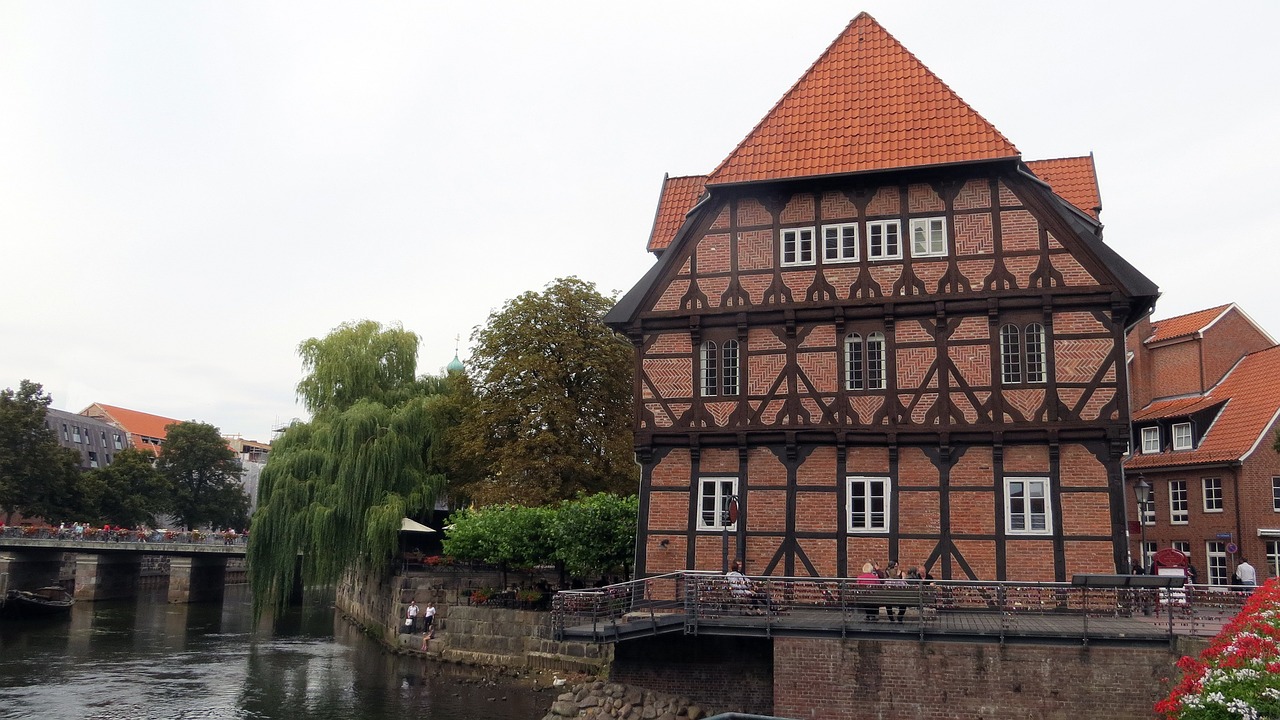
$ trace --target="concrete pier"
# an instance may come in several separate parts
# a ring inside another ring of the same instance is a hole
[[[170,572],[168,590],[168,602],[173,603],[184,603],[214,601],[220,601],[224,594],[227,556],[175,556],[170,559]]]
[[[82,553],[77,556],[75,575],[75,599],[79,601],[93,601],[136,597],[141,567],[141,556],[133,554],[96,554]]]
[[[58,584],[64,552],[50,549],[25,550],[0,549],[0,575],[7,575],[7,589],[28,590]]]

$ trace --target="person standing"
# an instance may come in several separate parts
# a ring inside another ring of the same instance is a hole
[[[1257,583],[1257,577],[1255,568],[1242,555],[1240,564],[1236,568],[1235,574],[1239,579],[1242,585],[1248,587],[1254,587]]]
[[[411,599],[410,605],[408,607],[407,612],[406,623],[405,623],[407,631],[411,633],[416,632],[417,620],[420,609],[416,602],[416,599]]]
[[[423,632],[427,635],[427,639],[434,638],[434,617],[436,616],[437,610],[433,603],[429,603],[424,613],[424,627]]]

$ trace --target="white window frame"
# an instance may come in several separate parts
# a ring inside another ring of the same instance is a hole
[[[867,221],[867,237],[868,251],[867,256],[869,260],[902,260],[902,240],[899,220]],[[892,235],[893,249],[888,248],[889,235]]]
[[[1175,423],[1172,427],[1172,444],[1173,450],[1186,450],[1193,449],[1191,423]]]
[[[713,341],[705,341],[700,344],[699,353],[700,364],[699,371],[699,394],[704,397],[714,397],[718,395],[719,388],[718,359],[718,345]]]
[[[888,477],[852,475],[847,477],[847,527],[849,533],[874,533],[879,534],[888,533],[891,510],[891,485]],[[855,511],[855,499],[861,500],[864,509],[860,512]],[[855,494],[855,485],[861,485],[861,492]],[[877,501],[880,509],[875,509]]]
[[[1207,477],[1201,479],[1203,506],[1204,513],[1220,513],[1224,512],[1224,489],[1223,482],[1221,477]],[[1215,504],[1211,505],[1211,497],[1216,500]],[[1215,490],[1211,494],[1211,486]]]
[[[1044,326],[1039,323],[1029,323],[1023,330],[1023,341],[1022,345],[1025,358],[1024,362],[1025,380],[1026,384],[1043,384],[1047,382],[1047,364],[1046,335]]]
[[[1188,562],[1190,562],[1191,556],[1191,542],[1184,540],[1175,540],[1170,542],[1173,549],[1183,553],[1188,558]]]
[[[1229,578],[1226,545],[1224,541],[1212,540],[1214,541],[1206,541],[1206,580],[1209,585],[1226,586]]]
[[[726,523],[729,499],[738,494],[738,476],[701,476],[698,483],[697,530],[702,531],[735,531],[737,527],[736,523]],[[712,513],[712,520],[708,522],[707,513]],[[709,500],[712,507],[707,507]]]
[[[1006,533],[1010,535],[1052,535],[1053,525],[1050,482],[1048,477],[1005,477],[1004,482]],[[1015,513],[1015,504],[1014,487],[1015,483],[1021,485],[1025,497],[1020,501],[1025,504],[1034,503],[1036,498],[1031,492],[1034,486],[1039,486],[1040,491],[1039,502],[1044,505],[1039,511],[1024,505],[1024,509]],[[1034,528],[1035,522],[1038,516],[1043,518],[1043,528]],[[1015,516],[1023,518],[1022,528],[1015,527]]]
[[[1021,330],[1016,324],[1006,324],[1001,327],[999,333],[1000,358],[1001,366],[1001,385],[1020,384],[1022,380],[1021,365]]]
[[[1189,505],[1187,480],[1169,480],[1168,494],[1169,498],[1170,523],[1176,525],[1184,525],[1189,523]],[[1151,521],[1143,524],[1154,525],[1155,521],[1154,509],[1150,515]]]
[[[865,351],[861,334],[854,332],[846,335],[844,339],[844,386],[846,391],[859,391],[865,389]]]
[[[1280,576],[1280,540],[1267,540],[1265,543],[1268,574],[1272,577]]]
[[[948,241],[945,217],[930,217],[910,219],[910,230],[913,257],[945,257],[948,253]]]
[[[118,433],[113,433],[113,438],[114,446],[116,450],[122,450],[123,448],[122,436]]]
[[[73,441],[78,444],[83,442],[82,441],[81,427],[72,425],[73,435]]]
[[[815,245],[815,231],[813,227],[799,227],[780,229],[780,266],[810,266],[816,264]],[[787,259],[790,254],[791,260]]]
[[[1157,454],[1161,451],[1159,430],[1158,426],[1141,427],[1141,436],[1142,454]]]
[[[859,260],[859,239],[857,223],[822,225],[823,263],[840,263],[855,262]]]
[[[868,334],[866,342],[866,350],[864,354],[865,366],[865,382],[867,390],[885,390],[887,386],[887,341],[884,333],[877,331]]]
[[[97,453],[94,451],[88,451],[88,460],[90,468],[99,468],[99,463],[97,457]]]
[[[721,346],[721,361],[720,366],[722,395],[727,397],[738,396],[740,388],[740,346],[737,340],[730,339],[723,342]]]
[[[1272,480],[1273,500],[1273,511],[1279,513],[1280,513],[1280,476],[1273,476]]]

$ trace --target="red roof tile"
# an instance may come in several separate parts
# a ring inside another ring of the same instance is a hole
[[[166,437],[165,425],[182,422],[178,420],[100,403],[95,403],[79,414],[95,417],[99,417],[99,413],[91,412],[96,408],[101,411],[102,415],[119,426],[124,430],[134,436],[145,436],[162,440]],[[135,446],[142,446],[135,437],[134,439]]]
[[[1205,329],[1214,322],[1234,305],[1228,304],[1166,319],[1152,322],[1152,334],[1144,343],[1156,343],[1181,337],[1193,335]]]
[[[1280,374],[1280,345],[1245,356],[1203,399],[1212,403],[1227,402],[1194,450],[1135,455],[1126,462],[1126,468],[1132,469],[1187,465],[1242,460],[1262,443],[1269,445],[1272,440],[1271,428],[1280,412],[1280,384],[1274,381]],[[1135,415],[1135,425],[1142,419],[1153,419],[1146,414],[1155,413],[1165,403],[1156,403]]]
[[[668,247],[683,223],[687,214],[694,206],[704,191],[706,176],[684,176],[680,177],[664,177],[659,203],[648,245],[649,252],[658,252]]]
[[[1101,209],[1100,195],[1093,156],[1087,156],[1030,161],[1025,164],[1036,176],[1048,183],[1054,192],[1077,208],[1097,219]]]
[[[1018,149],[956,94],[867,13],[860,13],[736,148],[708,178],[708,184],[726,184],[893,169],[1019,157]]]

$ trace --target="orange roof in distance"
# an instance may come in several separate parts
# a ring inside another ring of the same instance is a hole
[[[651,252],[657,252],[667,248],[682,225],[688,212],[693,208],[704,191],[706,176],[682,176],[680,177],[664,177],[662,189],[656,214],[647,249]]]
[[[124,430],[132,435],[140,435],[163,440],[167,434],[164,429],[167,425],[182,422],[175,419],[99,403],[95,403],[79,414],[94,417],[104,417],[118,425]],[[92,412],[97,407],[103,415]]]
[[[1017,148],[883,28],[866,12],[860,13],[710,176],[707,184],[730,184],[1001,159],[1019,157]]]
[[[1025,164],[1039,178],[1049,184],[1052,190],[1062,198],[1083,212],[1097,219],[1101,210],[1100,194],[1093,156],[1086,156],[1030,161]]]
[[[1152,322],[1152,336],[1144,340],[1145,343],[1157,343],[1181,337],[1191,336],[1203,330],[1213,323],[1233,305],[1227,304],[1162,320]]]

